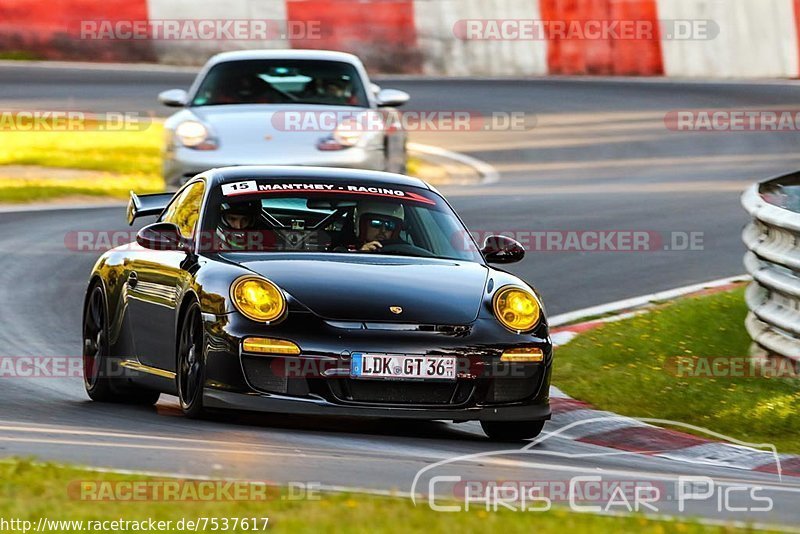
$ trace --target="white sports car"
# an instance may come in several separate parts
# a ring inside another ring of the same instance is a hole
[[[233,165],[306,165],[368,169],[404,173],[406,166],[406,133],[392,108],[406,103],[410,96],[402,91],[380,88],[370,82],[362,63],[356,56],[340,52],[307,50],[253,50],[221,53],[211,58],[202,69],[189,90],[174,89],[160,93],[159,100],[164,105],[183,108],[166,120],[163,174],[168,185],[176,187],[197,174],[211,168]]]

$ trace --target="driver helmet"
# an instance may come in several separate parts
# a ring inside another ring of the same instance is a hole
[[[222,203],[220,206],[220,217],[216,233],[220,238],[223,244],[232,249],[244,249],[247,242],[247,232],[255,228],[261,211],[261,204],[259,200],[236,203]]]
[[[404,209],[403,204],[370,200],[359,202],[354,212],[354,215],[358,237],[363,239],[366,235],[367,229],[370,225],[385,225],[387,230],[391,231],[391,240],[399,239],[399,234],[402,229],[404,220]]]

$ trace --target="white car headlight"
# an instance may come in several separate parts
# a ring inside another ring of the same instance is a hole
[[[189,120],[179,124],[175,130],[175,135],[178,140],[183,146],[200,150],[212,150],[217,148],[217,142],[211,135],[207,127],[198,121]]]
[[[333,132],[332,136],[334,140],[344,147],[351,147],[356,145],[361,140],[363,133],[363,126],[360,125],[357,120],[351,118],[342,120]]]
[[[331,135],[320,140],[317,145],[318,150],[342,150],[358,145],[366,135],[372,132],[381,132],[384,128],[384,124],[380,114],[373,112],[362,113],[357,116],[348,117],[341,120],[331,134]]]

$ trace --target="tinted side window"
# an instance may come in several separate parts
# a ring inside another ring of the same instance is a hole
[[[167,208],[161,219],[163,222],[171,222],[177,225],[182,235],[187,238],[193,235],[199,214],[203,196],[204,188],[204,182],[200,181],[185,188],[171,203]]]

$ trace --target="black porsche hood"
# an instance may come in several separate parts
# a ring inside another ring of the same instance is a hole
[[[287,253],[270,259],[254,258],[249,254],[233,253],[224,257],[272,281],[317,315],[326,319],[346,321],[364,321],[460,325],[469,324],[476,319],[483,296],[488,270],[485,266],[471,262],[392,257],[354,258],[338,255],[303,257]],[[391,307],[402,307],[402,313],[392,313]]]

